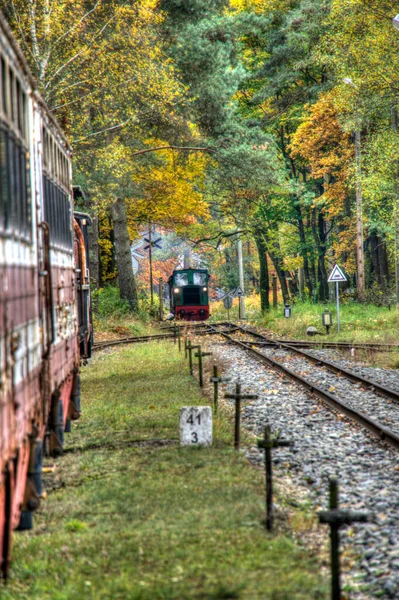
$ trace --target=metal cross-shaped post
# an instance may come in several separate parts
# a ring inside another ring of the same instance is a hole
[[[272,464],[272,449],[274,448],[292,446],[293,442],[286,440],[280,440],[278,436],[272,438],[270,425],[266,425],[264,431],[264,439],[259,439],[257,443],[258,447],[265,450],[265,464],[266,486],[266,527],[268,531],[272,531],[273,527],[273,497]]]
[[[225,394],[225,398],[231,399],[235,399],[235,429],[234,446],[237,451],[240,447],[240,426],[241,404],[241,400],[252,399],[257,399],[259,395],[253,394],[242,394],[241,389],[241,383],[239,379],[236,384],[236,389],[235,393],[229,394]]]
[[[330,525],[331,555],[331,567],[332,575],[331,582],[332,600],[341,600],[340,566],[339,557],[339,528],[343,525],[355,522],[369,522],[369,514],[365,512],[357,512],[346,509],[339,509],[338,486],[338,481],[336,477],[330,477],[330,510],[323,511],[319,512],[319,522]]]
[[[190,339],[187,344],[187,348],[189,360],[189,364],[190,374],[193,375],[193,368],[192,351],[195,349],[199,348],[199,345],[192,345],[192,343]]]
[[[203,387],[203,360],[202,362],[203,357],[208,356],[213,354],[210,352],[202,352],[201,345],[198,346],[198,351],[195,355],[195,357],[198,357],[199,380],[199,382],[200,387]]]
[[[214,387],[214,411],[216,415],[218,411],[218,389],[219,383],[228,382],[230,381],[230,378],[224,378],[218,374],[218,369],[217,365],[213,365],[213,375],[210,379],[210,382],[213,383]]]

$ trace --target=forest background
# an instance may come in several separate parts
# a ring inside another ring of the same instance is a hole
[[[148,293],[148,267],[145,261],[136,281],[131,268],[130,243],[152,222],[163,234],[166,242],[154,265],[155,277],[169,275],[186,247],[213,272],[213,285],[227,290],[238,284],[236,243],[239,236],[243,241],[247,289],[260,293],[262,310],[268,310],[271,275],[276,275],[284,302],[300,298],[320,302],[329,300],[328,271],[337,262],[349,276],[345,294],[358,301],[387,304],[399,301],[399,137],[398,120],[399,80],[399,33],[391,25],[399,4],[391,0],[159,0],[118,1],[0,0],[0,7],[25,53],[42,95],[74,147],[74,184],[79,187],[75,203],[93,217],[92,252],[93,286],[101,288],[118,283],[121,297],[134,312],[139,308],[137,285]]]

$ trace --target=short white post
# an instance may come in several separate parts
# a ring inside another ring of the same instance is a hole
[[[180,446],[208,446],[212,445],[212,409],[208,406],[197,406],[195,407],[182,407],[180,410]]]

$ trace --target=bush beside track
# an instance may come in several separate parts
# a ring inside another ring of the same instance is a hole
[[[200,393],[176,347],[169,342],[104,351],[98,355],[83,374],[83,416],[67,439],[67,452],[57,463],[56,471],[47,476],[46,487],[49,495],[38,514],[34,532],[16,535],[11,579],[6,587],[0,587],[0,597],[5,600],[38,599],[64,600],[77,599],[218,599],[227,598],[289,600],[327,599],[326,588],[318,574],[319,567],[309,553],[297,546],[280,524],[281,531],[274,537],[267,536],[262,525],[264,514],[264,485],[262,472],[249,466],[244,456],[232,450],[231,423],[223,416],[215,427],[216,443],[211,449],[178,448],[178,412],[181,405],[210,403]]]

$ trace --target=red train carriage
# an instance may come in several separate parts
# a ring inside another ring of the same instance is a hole
[[[79,348],[89,357],[92,335],[89,319],[90,303],[88,288],[88,274],[86,222],[79,215],[74,222],[72,211],[71,178],[71,150],[61,131],[37,92],[25,61],[4,20],[0,17],[0,561],[0,571],[5,577],[8,572],[12,529],[32,527],[32,513],[39,503],[41,492],[41,459],[43,450],[54,456],[62,451],[64,429],[68,429],[70,420],[79,417]],[[85,310],[84,314],[77,311],[77,297]]]

